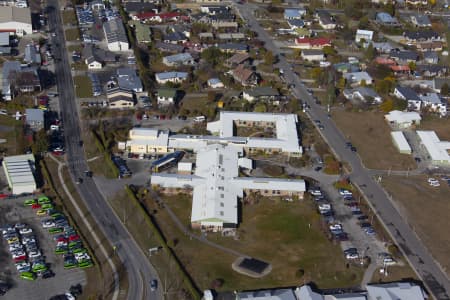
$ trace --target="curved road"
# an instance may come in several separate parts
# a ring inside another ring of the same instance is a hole
[[[132,300],[143,299],[163,299],[161,288],[152,293],[149,286],[152,279],[157,279],[158,275],[146,256],[139,247],[105,199],[101,195],[93,180],[82,175],[88,168],[84,155],[83,147],[79,147],[81,138],[78,114],[70,66],[67,55],[65,43],[64,32],[57,0],[48,0],[48,18],[50,31],[55,33],[52,43],[55,60],[55,73],[59,96],[61,115],[65,130],[67,161],[72,180],[84,176],[84,182],[77,186],[80,196],[99,227],[103,232],[111,245],[116,246],[116,252],[128,274],[128,299]],[[118,281],[111,285],[111,290],[118,288]]]
[[[265,42],[265,48],[280,56],[276,67],[283,68],[286,82],[296,84],[292,91],[293,95],[306,103],[311,107],[306,111],[312,120],[320,120],[324,127],[320,132],[338,157],[351,165],[352,171],[350,176],[353,183],[364,187],[363,192],[367,197],[369,201],[393,238],[408,260],[436,299],[443,300],[450,299],[450,280],[422,242],[397,210],[382,188],[373,179],[369,172],[362,164],[358,156],[347,148],[345,136],[341,133],[332,120],[328,118],[327,114],[314,100],[309,94],[297,75],[294,73],[284,57],[280,55],[280,50],[274,43],[272,39],[258,23],[253,14],[258,6],[248,3],[244,5],[233,3],[238,12],[252,29],[257,32],[259,39]]]

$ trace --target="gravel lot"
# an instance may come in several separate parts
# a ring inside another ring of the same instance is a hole
[[[6,241],[2,239],[0,241],[0,264],[2,267],[0,271],[0,278],[12,283],[12,287],[2,299],[11,300],[23,299],[32,300],[37,300],[48,299],[54,295],[61,294],[69,290],[70,286],[78,284],[86,285],[86,277],[84,271],[80,269],[65,270],[63,267],[63,257],[55,254],[54,255],[55,243],[52,239],[52,235],[48,233],[46,229],[42,228],[40,221],[41,217],[36,216],[34,210],[30,207],[23,207],[24,200],[31,197],[12,199],[1,200],[0,205],[0,225],[12,224],[20,222],[28,224],[33,230],[46,261],[50,266],[51,270],[55,273],[55,277],[47,279],[38,278],[36,281],[28,281],[20,279],[17,271],[9,254]]]

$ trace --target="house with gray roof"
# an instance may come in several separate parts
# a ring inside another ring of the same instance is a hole
[[[377,23],[381,24],[379,25],[390,26],[397,26],[400,24],[396,18],[385,12],[378,12],[375,19]]]
[[[244,53],[248,52],[248,47],[246,44],[236,43],[227,43],[223,44],[219,44],[218,47],[222,52],[239,53]]]
[[[415,300],[424,300],[428,298],[425,292],[420,286],[413,283],[407,282],[392,282],[394,283],[389,283],[371,284],[366,286],[368,297],[370,300],[374,299],[381,300],[396,300],[400,299]]]
[[[361,72],[356,72],[346,73],[343,75],[346,80],[351,84],[356,85],[361,85],[364,81],[366,85],[370,85],[373,83],[373,79],[372,78],[368,73],[364,71],[359,71]]]
[[[25,112],[25,121],[27,126],[34,131],[38,131],[42,129],[44,129],[45,125],[44,115],[44,111],[40,109],[26,109]]]
[[[25,48],[25,52],[24,61],[30,64],[34,64],[39,65],[41,64],[41,56],[39,50],[39,46],[38,44],[36,49],[36,45],[32,44],[28,44]]]
[[[302,8],[286,8],[284,11],[284,19],[287,20],[301,19],[302,17],[306,15],[307,12],[306,9]]]
[[[380,95],[376,93],[374,89],[367,87],[357,87],[353,89],[344,89],[343,94],[347,99],[352,100],[357,100],[369,103],[370,102],[381,103],[382,99]]]
[[[430,20],[428,16],[424,14],[411,14],[410,17],[411,23],[417,27],[431,27],[432,25]]]
[[[23,92],[23,93],[36,91],[37,90],[41,90],[41,84],[38,72],[37,71],[37,67],[22,67],[20,61],[4,61],[2,68],[2,92],[4,100],[9,101],[13,98],[17,91]]]
[[[305,22],[303,20],[297,19],[290,19],[286,21],[292,30],[299,28],[304,28],[305,26]]]
[[[126,32],[122,20],[119,18],[115,18],[104,23],[103,28],[107,43],[108,49],[111,51],[128,51],[130,48]]]
[[[195,61],[191,55],[190,53],[178,53],[180,54],[176,54],[168,56],[163,57],[163,63],[167,66],[171,66],[171,67],[175,66],[190,65],[190,66],[195,65]]]
[[[419,56],[417,52],[416,51],[408,50],[392,50],[389,55],[390,57],[391,58],[400,63],[404,63],[415,62],[419,59]]]
[[[163,39],[164,42],[167,43],[175,44],[184,43],[188,41],[188,39],[185,34],[181,32],[175,31],[176,32],[172,32],[165,35]]]
[[[416,70],[415,72],[420,75],[426,77],[441,77],[446,75],[448,71],[447,67],[442,65],[438,65],[434,64],[435,65],[430,65],[426,64],[428,65],[418,65],[416,66]]]
[[[165,84],[169,82],[174,83],[180,83],[188,79],[188,73],[186,72],[163,72],[161,73],[156,73],[155,76],[157,83],[161,84]]]
[[[270,101],[272,102],[280,100],[280,96],[279,91],[271,87],[255,87],[251,89],[243,91],[242,96],[242,98],[250,102],[257,101]]]
[[[116,72],[118,85],[121,89],[126,90],[132,91],[138,93],[143,91],[143,86],[141,81],[139,77],[136,73],[136,70],[133,69],[128,67],[122,67],[124,68],[119,68]]]
[[[406,100],[408,104],[408,108],[413,109],[411,110],[416,110],[420,109],[421,104],[421,100],[419,96],[412,88],[405,86],[397,86],[394,90],[394,96],[395,96],[400,99],[405,100]]]
[[[182,45],[175,44],[163,42],[157,42],[155,46],[158,49],[163,52],[174,53],[179,53],[181,52],[186,48]]]
[[[434,51],[427,51],[423,53],[423,59],[425,63],[432,64],[437,64],[439,60],[439,58],[438,54]]]

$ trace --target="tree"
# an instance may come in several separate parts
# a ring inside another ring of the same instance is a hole
[[[274,64],[275,64],[276,60],[275,56],[273,54],[271,51],[266,51],[266,53],[264,55],[264,60],[266,65],[270,65],[270,66]]]
[[[336,54],[336,53],[335,49],[331,46],[325,46],[324,48],[323,46],[323,51],[324,55],[328,56]]]
[[[384,112],[387,113],[393,110],[394,104],[392,99],[388,99],[386,100],[380,105],[380,109]]]
[[[376,52],[375,48],[374,48],[372,43],[370,43],[367,48],[364,54],[365,58],[370,61],[373,60],[376,54]]]
[[[254,112],[267,112],[267,108],[265,104],[263,103],[260,103],[256,104],[254,108]]]
[[[368,28],[369,24],[369,19],[367,15],[363,16],[359,21],[359,28],[364,29]]]
[[[383,9],[384,11],[392,16],[394,16],[396,12],[395,9],[395,7],[393,3],[390,2],[385,5],[384,5]]]
[[[201,52],[201,58],[205,60],[205,61],[209,63],[214,67],[218,65],[222,60],[222,52],[216,47],[210,47]]]
[[[32,146],[32,150],[34,154],[40,154],[45,152],[48,151],[49,146],[48,137],[46,133],[45,129],[42,129],[35,133],[34,138],[34,142]]]
[[[341,77],[338,82],[337,85],[337,87],[341,90],[345,89],[346,83],[346,79],[343,77]]]
[[[445,83],[441,86],[440,93],[443,95],[448,96],[450,92],[450,89],[449,84]]]
[[[410,69],[410,70],[414,72],[416,69],[416,63],[413,61],[412,61],[408,63],[408,65]]]

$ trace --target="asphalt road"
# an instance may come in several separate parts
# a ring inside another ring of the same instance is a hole
[[[291,69],[291,65],[287,63],[286,59],[280,55],[280,49],[276,47],[271,38],[258,23],[254,17],[253,14],[257,6],[249,3],[242,5],[233,3],[241,15],[253,31],[257,32],[259,39],[265,42],[265,48],[279,55],[278,67],[284,70],[286,82],[296,84],[292,91],[293,95],[311,107],[306,111],[312,120],[320,120],[324,128],[321,133],[335,153],[341,160],[350,164],[352,171],[350,175],[352,182],[360,186],[365,185],[362,190],[374,208],[376,213],[387,226],[388,230],[409,261],[428,287],[429,290],[436,298],[441,300],[450,299],[450,282],[447,276],[441,269],[430,253],[402,216],[398,212],[382,188],[373,180],[368,170],[364,168],[358,155],[350,151],[345,145],[346,139],[336,126],[332,120],[328,118],[327,112],[320,107],[308,93],[307,89],[301,82],[299,78]]]
[[[83,149],[80,145],[80,128],[73,83],[65,43],[64,32],[57,0],[48,0],[49,5],[48,19],[51,32],[55,32],[56,36],[52,37],[52,46],[55,58],[55,72],[59,95],[60,109],[65,131],[67,162],[73,182],[80,177],[84,179],[82,184],[76,186],[86,206],[107,238],[110,244],[116,246],[116,252],[127,272],[128,278],[128,299],[132,300],[141,299],[163,299],[161,288],[154,292],[150,291],[150,281],[158,278],[158,274],[110,206],[100,193],[93,180],[84,176],[84,171],[88,169]],[[113,284],[110,289],[115,289]]]

